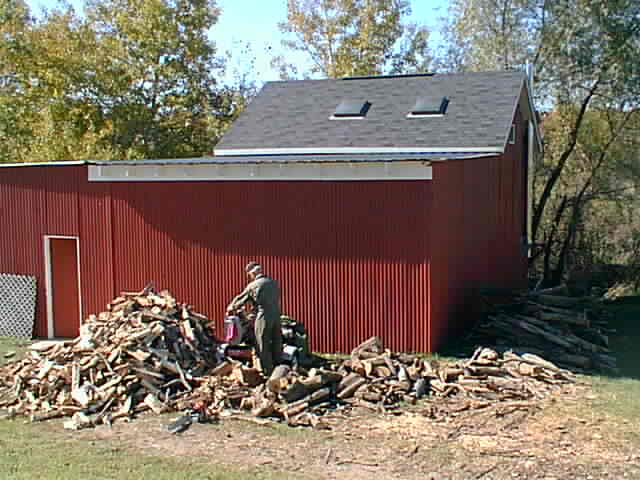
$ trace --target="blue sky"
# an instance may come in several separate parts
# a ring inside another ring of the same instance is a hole
[[[235,72],[244,72],[251,71],[250,59],[255,58],[253,78],[260,84],[265,81],[278,80],[278,74],[270,66],[272,56],[284,53],[280,43],[282,36],[277,27],[278,23],[286,20],[286,0],[218,0],[218,5],[223,11],[218,23],[212,30],[211,37],[216,43],[220,53],[230,52],[232,56],[226,76],[228,81],[232,81]],[[411,0],[413,21],[429,26],[433,33],[437,28],[438,19],[446,14],[447,0]],[[50,7],[56,4],[55,0],[26,0],[36,10],[40,7]],[[304,62],[303,57],[291,57],[291,51],[286,56],[294,62],[300,64]],[[432,34],[432,39],[437,41],[437,35]],[[246,49],[248,44],[251,48],[248,55]]]
[[[277,28],[277,24],[286,20],[286,0],[219,0],[219,4],[222,9],[222,15],[218,24],[214,28],[212,37],[223,52],[229,50],[236,59],[231,62],[231,69],[242,70],[243,65],[237,63],[248,57],[242,54],[242,47],[248,42],[256,59],[255,66],[256,76],[259,81],[278,80],[278,74],[270,68],[270,60],[273,55],[284,53],[280,43],[282,36]],[[447,0],[411,0],[413,21],[429,26],[432,31],[437,29],[438,18],[445,15]],[[296,64],[304,61],[304,57],[292,58]],[[291,59],[291,51],[286,54]]]

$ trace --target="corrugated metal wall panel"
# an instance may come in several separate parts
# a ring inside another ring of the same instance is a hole
[[[40,335],[44,328],[46,332],[46,307],[44,293],[44,256],[42,234],[42,229],[44,218],[45,192],[44,188],[39,188],[41,181],[41,174],[40,169],[34,169],[24,172],[19,169],[8,169],[7,181],[9,193],[8,198],[3,199],[3,228],[12,235],[10,247],[2,248],[3,254],[14,259],[4,257],[2,263],[8,267],[1,270],[11,273],[25,274],[36,276],[38,288],[36,300],[36,315],[34,329],[35,335]]]
[[[426,350],[428,345],[427,232],[428,182],[290,182],[159,183],[113,184],[114,283],[118,289],[140,289],[148,280],[169,289],[182,300],[193,304],[221,326],[225,305],[246,283],[243,266],[252,259],[262,262],[270,274],[280,282],[283,295],[283,311],[305,322],[311,334],[314,349],[325,351],[349,351],[358,342],[374,334],[381,335],[390,346],[407,350]]]
[[[116,292],[113,279],[112,221],[110,185],[106,183],[89,183],[86,179],[86,167],[83,167],[82,178],[79,178],[79,211],[78,215],[80,226],[79,232],[80,240],[81,289],[82,311],[85,318],[90,314],[104,311],[107,302],[113,298]]]
[[[251,259],[259,260],[282,286],[284,311],[305,322],[311,333],[313,348],[323,351],[349,351],[356,343],[376,333],[393,349],[422,351],[439,348],[449,332],[465,324],[464,310],[474,289],[485,284],[520,285],[526,271],[526,258],[520,259],[520,233],[524,212],[522,188],[514,179],[523,175],[518,162],[522,147],[515,146],[500,158],[445,162],[435,165],[433,182],[201,182],[87,183],[85,167],[38,167],[5,169],[0,180],[0,209],[6,227],[0,234],[2,245],[25,245],[29,248],[3,248],[0,254],[0,267],[7,272],[37,275],[39,286],[36,332],[46,334],[43,239],[44,234],[80,235],[82,296],[84,315],[98,311],[121,290],[140,289],[150,280],[198,308],[221,327],[224,306],[245,285],[243,266]]]
[[[524,211],[520,141],[501,157],[434,164],[434,181],[398,182],[197,182],[87,183],[85,167],[38,167],[3,169],[0,179],[0,213],[5,227],[0,232],[0,270],[38,276],[37,335],[46,335],[43,235],[48,234],[80,236],[82,296],[84,315],[99,311],[121,290],[141,289],[148,281],[171,290],[179,299],[195,306],[221,326],[225,305],[246,283],[243,268],[248,260],[261,261],[269,273],[280,282],[283,294],[283,311],[304,322],[310,331],[314,350],[346,352],[371,335],[380,335],[389,347],[400,350],[427,351],[439,348],[450,331],[462,328],[470,318],[466,310],[475,290],[482,285],[523,286],[527,264],[520,245]]]
[[[34,335],[42,337],[47,335],[46,301],[45,292],[45,264],[44,235],[79,236],[79,179],[86,175],[85,167],[79,166],[52,167],[44,165],[25,168],[3,168],[0,177],[0,217],[3,223],[3,228],[0,237],[0,270],[36,276],[38,287]]]
[[[433,168],[432,239],[431,250],[433,254],[430,276],[431,284],[431,350],[438,350],[450,336],[470,325],[476,317],[478,288],[485,287],[522,288],[526,285],[527,264],[522,245],[523,226],[526,213],[523,197],[524,180],[523,173],[523,139],[520,135],[515,145],[508,145],[504,155],[497,157],[451,161],[435,164]],[[515,119],[518,133],[525,130],[519,110]]]
[[[511,157],[513,186],[511,202],[513,219],[513,233],[516,237],[513,244],[514,248],[513,255],[514,260],[513,265],[513,278],[518,287],[525,288],[527,284],[527,279],[528,263],[524,244],[526,240],[526,196],[527,182],[525,174],[526,162],[525,150],[527,147],[527,136],[526,138],[527,124],[518,108],[515,120],[517,141],[513,146],[513,150],[505,153]]]
[[[346,183],[336,184],[338,203],[336,232],[338,249],[336,257],[340,263],[340,289],[343,293],[338,299],[339,323],[353,330],[359,340],[363,340],[372,335],[379,335],[396,348],[401,345],[406,349],[426,350],[428,333],[427,329],[417,327],[420,318],[427,316],[427,290],[418,289],[417,276],[426,275],[426,266],[428,261],[426,241],[429,225],[427,221],[427,184],[418,182],[377,182],[351,184]],[[352,341],[349,335],[342,335],[342,341]],[[342,345],[341,350],[346,350],[347,345]]]
[[[464,319],[459,314],[461,303],[460,297],[463,295],[465,259],[464,218],[464,162],[450,161],[433,165],[433,198],[430,221],[432,225],[431,234],[431,242],[432,262],[430,275],[431,287],[431,327],[430,350],[434,351],[441,347],[444,340]]]
[[[43,270],[42,234],[45,209],[45,190],[41,186],[41,169],[34,168],[24,172],[19,169],[9,169],[8,176],[10,194],[7,200],[7,207],[3,213],[9,220],[6,230],[11,231],[14,236],[13,248],[9,247],[8,256],[14,256],[13,262],[13,267],[16,271],[10,273],[40,274]],[[42,278],[38,278],[38,283],[40,284]],[[36,247],[34,252],[32,246]],[[3,210],[5,206],[3,201]]]
[[[336,208],[336,184],[320,182],[295,182],[289,183],[255,185],[261,192],[262,201],[269,205],[279,204],[282,209],[278,212],[267,212],[266,216],[272,224],[271,228],[262,228],[262,234],[266,235],[259,260],[265,264],[281,284],[283,299],[283,311],[305,322],[312,333],[313,348],[326,351],[339,344],[341,327],[336,317],[338,304],[335,292],[338,282],[332,285],[332,272],[335,272],[337,245],[335,212]]]
[[[45,214],[45,231],[47,235],[78,236],[80,231],[79,214],[79,181],[82,176],[86,176],[86,167],[80,166],[69,166],[50,168],[42,167],[29,167],[36,170],[41,175],[40,184],[44,184],[46,189]]]

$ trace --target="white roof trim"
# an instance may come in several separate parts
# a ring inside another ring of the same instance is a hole
[[[268,148],[264,149],[260,148],[240,149],[214,149],[214,156],[236,156],[259,155],[282,155],[307,154],[311,155],[316,154],[372,154],[395,153],[486,153],[493,153],[500,154],[504,152],[504,147],[475,147],[471,148],[451,147],[430,148],[418,147],[346,147],[306,148]]]
[[[521,102],[521,100],[523,89],[527,90],[527,83],[524,77],[520,84],[517,97],[513,107],[511,117],[509,121],[509,128],[507,128],[504,143],[505,141],[505,147],[509,143],[509,139],[513,125],[516,120],[516,113]]]
[[[533,92],[529,80],[529,76],[525,75],[521,89],[524,88],[526,92],[527,102],[529,109],[529,114],[530,120],[533,124],[537,147],[539,152],[542,153],[543,149],[542,141],[536,116],[535,108],[533,102]],[[520,98],[519,97],[516,103],[512,117],[515,118],[515,113],[520,102]]]
[[[522,81],[519,94],[514,106],[512,113],[510,127],[507,131],[507,134],[505,138],[505,144],[509,143],[509,139],[512,125],[515,120],[515,115],[521,102],[522,92],[524,88],[526,94],[527,100],[526,102],[529,109],[528,119],[531,120],[534,126],[534,131],[539,153],[543,151],[542,142],[539,131],[534,107],[532,97],[532,93],[528,79],[528,76],[525,76]]]
[[[428,162],[418,161],[408,162],[364,162],[346,163],[262,164],[248,164],[244,163],[208,165],[164,165],[160,166],[148,165],[89,165],[88,170],[88,181],[93,182],[123,182],[202,181],[364,181],[387,180],[432,180],[432,167]]]
[[[51,166],[66,166],[83,165],[87,163],[86,161],[57,161],[55,162],[37,162],[15,163],[1,163],[0,168],[20,167]]]
[[[525,82],[527,90],[527,97],[530,110],[531,114],[531,118],[534,128],[538,149],[541,154],[544,151],[543,146],[542,139],[540,134],[539,127],[537,120],[536,112],[535,107],[533,103],[533,91],[530,84],[528,74],[525,78]]]
[[[415,114],[411,112],[409,112],[406,116],[406,118],[412,119],[425,118],[440,118],[445,116],[444,114],[438,113],[439,114],[423,113]]]

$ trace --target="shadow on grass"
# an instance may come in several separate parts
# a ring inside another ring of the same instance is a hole
[[[640,296],[630,296],[618,299],[610,305],[609,311],[613,313],[613,317],[609,326],[617,331],[610,336],[610,346],[617,359],[618,366],[620,370],[620,377],[640,379]]]
[[[618,375],[598,374],[604,377],[640,379],[640,296],[628,296],[619,299],[609,304],[607,310],[613,314],[608,327],[616,332],[609,334],[610,347],[616,359],[620,371]],[[460,359],[468,358],[479,344],[466,340],[464,336],[460,337],[449,342],[438,352],[438,356]]]
[[[474,352],[479,345],[471,340],[467,340],[467,336],[462,336],[448,342],[437,352],[437,356],[441,357],[458,359],[461,360],[469,358]]]

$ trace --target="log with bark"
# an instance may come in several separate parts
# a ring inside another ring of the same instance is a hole
[[[7,409],[11,415],[26,415],[37,421],[62,417],[73,417],[64,425],[76,429],[128,419],[142,412],[161,413],[172,410],[184,410],[208,417],[252,415],[254,419],[272,418],[294,426],[328,427],[322,416],[338,406],[344,411],[360,408],[385,414],[425,399],[454,401],[463,406],[519,401],[533,402],[551,393],[562,384],[575,381],[571,373],[550,362],[542,349],[532,349],[525,356],[481,347],[468,359],[451,363],[421,358],[417,355],[393,352],[385,348],[381,338],[372,337],[354,348],[347,359],[330,361],[322,368],[305,368],[279,365],[267,379],[248,362],[215,358],[218,342],[210,330],[208,320],[164,291],[159,293],[148,287],[141,292],[124,293],[110,304],[105,312],[90,316],[77,339],[59,344],[38,344],[24,359],[0,367],[0,409]],[[574,332],[567,336],[555,323],[547,328],[545,320],[529,311],[513,314],[494,312],[492,321],[505,331],[516,331],[521,337],[542,338],[574,363],[598,362],[612,364],[607,347],[595,337],[580,337]],[[546,300],[538,295],[536,303]]]
[[[619,373],[609,345],[606,313],[598,300],[588,297],[568,297],[564,288],[523,293],[512,291],[510,296],[503,290],[497,302],[490,294],[483,297],[487,317],[472,331],[471,338],[478,343],[493,345],[506,345],[521,351],[539,354],[565,368],[580,372]]]
[[[199,385],[199,377],[210,372],[218,362],[214,354],[219,343],[215,338],[206,317],[192,311],[190,306],[178,303],[168,291],[157,292],[150,286],[139,292],[123,293],[108,305],[106,311],[89,317],[81,327],[81,335],[74,340],[66,342],[36,342],[24,359],[0,368],[0,407],[38,420],[81,413],[89,415],[92,425],[107,418],[123,418],[147,409],[160,413],[172,408],[176,400],[185,392],[189,392]],[[237,372],[241,383],[255,383],[250,371],[232,367],[229,373]],[[75,420],[68,425],[87,426],[84,420],[79,424]],[[91,417],[98,410],[100,415]],[[76,420],[85,418],[77,415]],[[7,392],[15,393],[8,397]]]

